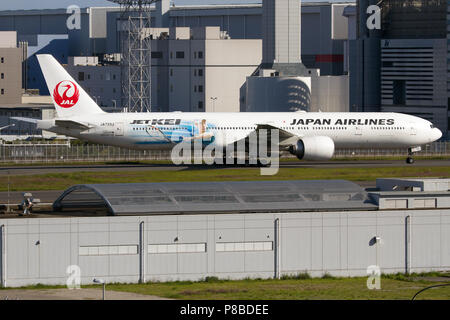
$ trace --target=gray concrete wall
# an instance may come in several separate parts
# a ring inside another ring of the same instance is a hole
[[[331,76],[311,77],[311,106],[310,111],[313,112],[350,112],[349,101],[349,77],[345,75],[342,76]]]
[[[65,284],[68,276],[66,272],[68,265],[79,265],[83,284],[90,284],[95,276],[110,282],[131,282],[157,280],[163,281],[188,279],[195,280],[210,276],[234,279],[249,277],[273,277],[277,274],[294,274],[307,271],[313,276],[320,276],[327,272],[337,276],[365,276],[368,265],[379,265],[383,273],[404,272],[409,264],[411,273],[435,270],[450,270],[450,209],[424,210],[361,212],[323,212],[276,214],[240,214],[206,215],[67,218],[5,219],[0,221],[2,240],[2,270],[4,285],[12,287],[41,283],[46,284]],[[406,242],[406,233],[410,233],[410,241]],[[410,225],[406,223],[406,216],[410,216]],[[380,237],[381,241],[375,242],[374,237]],[[278,232],[276,225],[277,218],[279,222]]]

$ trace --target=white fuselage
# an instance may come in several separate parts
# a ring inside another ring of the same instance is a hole
[[[56,126],[54,120],[43,120],[38,122],[39,128],[97,143],[137,149],[169,149],[183,140],[190,139],[203,135],[217,145],[224,147],[229,144],[246,137],[260,125],[267,125],[278,128],[299,138],[318,136],[325,136],[331,138],[337,148],[406,148],[418,146],[435,141],[441,137],[441,132],[428,121],[420,118],[408,115],[395,113],[306,113],[302,112],[282,113],[188,113],[173,112],[171,113],[114,113],[92,114],[88,116],[74,116],[69,119],[88,125],[89,129],[75,128]]]

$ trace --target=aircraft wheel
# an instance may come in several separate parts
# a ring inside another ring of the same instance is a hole
[[[406,160],[406,163],[409,164],[413,164],[414,163],[414,159],[412,157],[408,157]]]

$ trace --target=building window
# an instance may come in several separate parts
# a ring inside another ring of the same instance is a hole
[[[4,89],[1,89],[1,95],[4,95]]]
[[[83,73],[85,72],[79,72],[78,75],[78,81],[84,81],[85,74]]]
[[[201,76],[199,77],[203,76],[203,69],[199,69],[198,72],[198,76]]]
[[[179,59],[184,59],[184,51],[177,51],[176,54],[176,58]]]
[[[198,92],[203,92],[203,85],[199,85],[198,88]]]
[[[1,73],[1,79],[4,79],[4,73]]]
[[[111,75],[108,71],[106,74],[106,79],[107,81],[111,80]]]
[[[201,59],[203,58],[203,53],[204,52],[200,51],[198,53],[198,58]]]
[[[170,76],[173,76],[173,69],[170,69]]]
[[[170,85],[170,92],[173,92],[173,85]]]
[[[0,61],[1,59],[1,63],[4,63],[4,57],[1,57]]]
[[[117,75],[113,74],[113,80],[116,80],[116,76]]]
[[[79,256],[89,256],[110,255],[133,255],[138,253],[138,245],[120,245],[116,246],[79,246]]]
[[[170,59],[173,59],[173,52],[170,52]]]
[[[179,243],[175,244],[148,244],[148,253],[153,254],[179,253],[199,253],[206,252],[206,243],[188,243],[185,244]]]
[[[116,88],[113,88],[113,93],[116,93]]]
[[[162,59],[163,57],[163,53],[160,51],[156,51],[151,53],[151,58],[154,59]]]
[[[406,101],[406,84],[404,80],[394,80],[393,83],[393,104],[396,105],[405,105]]]
[[[198,104],[198,109],[203,109],[203,101],[199,101]]]
[[[216,252],[226,252],[247,251],[272,251],[273,249],[273,242],[269,241],[265,242],[234,242],[220,243],[216,243]]]

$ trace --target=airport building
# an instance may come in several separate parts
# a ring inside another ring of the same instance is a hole
[[[14,31],[4,31],[0,33],[0,105],[9,105],[17,103],[21,103],[22,91],[22,77],[21,79],[23,58],[22,55],[22,49],[17,46],[17,33]]]
[[[262,42],[258,39],[231,39],[227,33],[220,30],[220,27],[198,27],[194,28],[180,27],[160,28],[149,29],[151,39],[152,57],[152,107],[153,111],[212,112],[239,112],[240,100],[240,90],[247,77],[253,73],[261,62]]]
[[[448,137],[448,133],[450,129],[450,90],[448,84],[448,46],[447,42],[448,24],[447,12],[448,4],[446,0],[426,1],[413,1],[389,0],[381,2],[380,29],[368,29],[366,24],[367,20],[371,15],[366,13],[368,6],[379,2],[368,0],[359,0],[357,9],[347,9],[347,16],[353,18],[356,14],[357,28],[354,39],[349,40],[350,111],[400,112],[418,116],[433,122],[443,133],[444,138]]]
[[[204,60],[200,59],[199,69],[205,64],[204,86],[200,78],[195,79],[186,70],[176,77],[171,75],[164,58],[156,58],[163,50],[159,49],[153,53],[152,66],[152,102],[154,111],[259,111],[253,107],[260,104],[254,99],[262,97],[251,88],[259,90],[261,86],[270,86],[271,82],[284,79],[252,79],[248,90],[245,77],[259,74],[258,70],[263,52],[261,42],[264,32],[263,19],[263,8],[261,4],[195,6],[169,7],[168,0],[164,0],[161,7],[152,10],[151,28],[175,28],[180,35],[183,28],[198,39],[199,30],[212,27],[215,39],[205,39]],[[71,66],[68,57],[89,56],[98,56],[101,68],[83,67],[99,73],[92,78],[100,78],[108,67],[103,58],[105,54],[114,54],[120,52],[121,11],[118,7],[80,9],[80,28],[67,29],[67,21],[70,16],[65,10],[25,10],[0,12],[0,30],[17,30],[19,41],[27,41],[28,47],[26,89],[39,89],[40,94],[48,94],[34,54],[41,53],[52,53],[62,64],[67,64],[70,70],[76,73],[84,66]],[[347,20],[340,13],[349,3],[303,2],[299,11],[289,10],[298,17],[297,32],[291,32],[290,43],[298,45],[297,52],[305,70],[310,69],[316,76],[313,80],[306,79],[306,86],[312,88],[312,96],[307,95],[301,99],[300,109],[328,111],[348,111],[348,80],[343,62],[345,38],[335,37],[346,33],[337,30],[347,30]],[[303,95],[305,84],[297,73],[284,76],[294,77],[295,85],[289,85],[290,80],[277,82],[281,93],[265,100],[278,102],[270,111],[283,111],[293,107],[289,104],[292,96],[283,99],[282,95],[294,88],[296,95]],[[121,102],[117,100],[111,86],[103,88],[87,80],[81,85],[94,91],[91,95],[107,109],[121,108]],[[189,46],[200,40],[194,39],[180,39],[175,43],[176,38],[166,41],[182,47]],[[300,0],[283,0],[276,3],[290,3],[288,8],[300,7]],[[167,46],[159,35],[152,42],[152,47]],[[182,70],[183,61],[174,58],[175,67],[173,71]],[[181,87],[175,83],[171,86],[169,78],[174,82],[190,82],[190,86]],[[277,15],[278,25],[286,21],[284,15]],[[284,31],[278,28],[277,39]],[[185,49],[186,60],[191,57]],[[322,91],[328,92],[329,96],[325,98]],[[264,76],[272,74],[266,72]]]
[[[121,71],[117,61],[104,61],[100,64],[97,56],[88,57],[86,56],[79,56],[77,57],[69,57],[66,69],[73,79],[75,79],[96,102],[100,107],[110,112],[116,112],[121,111]]]
[[[382,273],[450,271],[450,179],[378,179],[376,188],[366,190],[351,182],[339,180],[331,181],[272,181],[80,185],[69,188],[53,203],[54,212],[40,212],[37,205],[34,218],[8,218],[0,214],[0,279],[3,287],[14,287],[38,284],[52,284],[65,285],[75,265],[79,267],[82,284],[91,284],[94,277],[104,279],[107,283],[118,282],[134,283],[152,281],[197,280],[210,276],[226,279],[263,278],[277,278],[306,272],[316,277],[326,274],[337,276],[367,276],[375,265]]]
[[[12,117],[24,117],[40,119],[48,119],[54,117],[54,108],[50,98],[36,95],[28,93],[24,94],[23,80],[26,69],[26,45],[22,42],[18,43],[16,31],[1,31],[0,34],[0,132],[0,140],[8,140],[25,139],[31,136],[42,136],[41,130],[37,130],[34,124],[19,122],[9,119]]]

